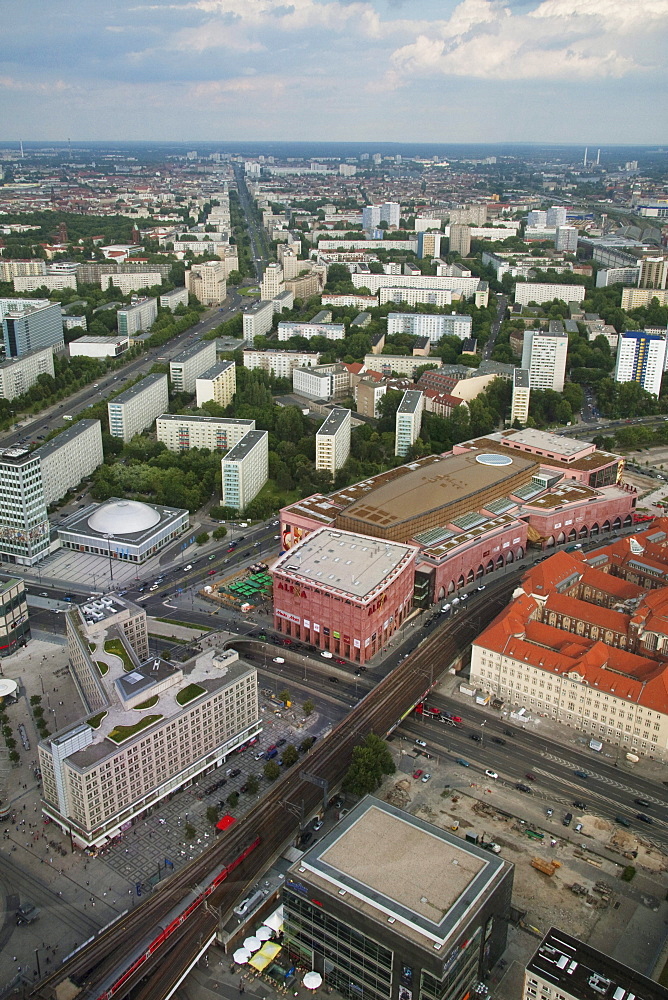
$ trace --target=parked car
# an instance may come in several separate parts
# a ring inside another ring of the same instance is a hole
[[[430,773],[426,773],[422,775],[421,781],[424,783],[428,782],[431,778],[431,774]]]
[[[569,827],[572,821],[572,815],[570,812],[565,814],[562,823],[565,827]]]
[[[416,739],[415,741],[415,745],[426,748],[427,744],[424,740]]]
[[[495,780],[498,779],[498,773],[490,769],[486,769],[485,771],[485,775],[491,779]]]
[[[573,804],[574,807],[582,810],[586,810],[587,809],[587,805],[583,802],[579,801],[574,801]]]
[[[412,775],[414,779],[419,779],[423,774],[423,770],[421,769],[417,769]]]

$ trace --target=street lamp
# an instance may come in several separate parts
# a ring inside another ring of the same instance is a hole
[[[108,552],[110,575],[110,589],[113,589],[113,568],[111,550],[111,541],[114,537],[113,533],[108,533],[104,535],[104,536],[107,541],[108,547]]]
[[[484,743],[484,738],[483,729],[486,724],[487,719],[486,721],[485,719],[481,724],[481,747]]]

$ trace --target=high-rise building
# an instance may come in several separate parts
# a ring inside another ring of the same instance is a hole
[[[49,346],[33,350],[16,358],[12,358],[0,363],[0,398],[10,400],[25,393],[37,380],[40,374],[54,375],[53,349]]]
[[[121,438],[126,444],[135,436],[151,425],[157,417],[168,409],[168,379],[166,374],[155,373],[147,376],[108,403],[109,431],[112,436]]]
[[[264,335],[270,331],[273,325],[274,305],[272,300],[259,299],[243,312],[243,339],[248,343],[253,344],[256,337]]]
[[[472,335],[472,317],[468,315],[457,314],[401,313],[388,313],[387,322],[387,334],[406,333],[418,336],[427,336],[432,343],[437,343],[444,336],[455,336],[462,340],[470,339]]]
[[[449,251],[460,254],[460,256],[465,257],[470,253],[471,241],[471,229],[469,225],[451,224],[449,228]]]
[[[117,323],[119,335],[126,337],[131,337],[138,332],[149,330],[157,318],[157,298],[145,298],[136,301],[130,306],[117,311]]]
[[[529,381],[531,389],[551,389],[561,393],[564,384],[568,344],[568,337],[560,321],[550,321],[548,331],[536,330],[525,330],[524,336],[521,368],[529,372]]]
[[[212,400],[222,407],[229,406],[236,391],[236,367],[234,362],[230,360],[218,362],[208,369],[197,376],[195,385],[196,399],[196,406],[201,407],[204,402]]]
[[[567,221],[567,211],[565,207],[557,206],[553,206],[547,210],[546,217],[546,222],[547,228],[555,228],[565,226]]]
[[[39,457],[19,445],[0,451],[0,561],[32,566],[47,556],[49,546],[49,527]]]
[[[399,228],[400,223],[400,205],[397,203],[391,203],[387,202],[380,206],[380,222],[386,222],[389,227]]]
[[[615,375],[615,381],[620,382],[634,381],[647,391],[657,396],[660,396],[662,376],[665,368],[666,352],[666,335],[650,333],[643,331],[628,331],[619,335]]]
[[[24,581],[19,579],[11,578],[0,582],[0,658],[10,655],[22,646],[25,646],[31,637],[27,601]]]
[[[261,284],[261,300],[267,301],[271,301],[285,291],[285,284],[283,270],[280,264],[276,263],[269,263],[265,269]]]
[[[442,234],[439,232],[418,232],[417,241],[418,247],[417,254],[419,258],[423,258],[429,256],[436,258],[440,257],[441,251],[441,242]]]
[[[64,344],[61,306],[57,303],[44,305],[33,305],[31,300],[18,301],[14,308],[4,309],[2,322],[5,353],[7,358],[15,358],[45,347],[61,348]]]
[[[234,447],[248,432],[255,429],[255,419],[225,418],[207,416],[163,414],[156,419],[156,436],[170,451],[181,452],[194,448],[214,450],[227,450]]]
[[[197,379],[201,374],[211,368],[216,363],[216,340],[198,340],[170,360],[170,377],[173,390],[179,392],[195,393]]]
[[[510,420],[512,425],[517,421],[524,426],[527,422],[529,409],[531,387],[530,386],[530,375],[529,371],[519,368],[515,368],[513,380],[513,389]]]
[[[576,227],[563,225],[556,227],[555,248],[558,251],[575,253],[578,245],[578,231]]]
[[[668,274],[668,257],[657,255],[645,257],[640,261],[640,274],[639,287],[649,289],[655,289],[662,290],[666,289]]]
[[[252,430],[247,433],[235,447],[231,449],[221,462],[222,478],[222,505],[243,511],[264,486],[268,478],[268,431]]]
[[[346,408],[333,408],[316,433],[316,469],[329,471],[333,477],[338,469],[342,467],[348,459],[350,452],[351,422],[351,411]]]
[[[45,504],[48,506],[60,500],[70,490],[77,487],[82,481],[91,475],[104,461],[101,426],[100,419],[81,419],[72,423],[56,436],[35,450],[32,455],[39,457],[41,465],[41,472]]]
[[[419,390],[406,390],[396,412],[395,425],[395,456],[406,456],[418,437],[421,429],[423,406],[423,393]]]
[[[193,265],[185,271],[185,286],[204,306],[219,306],[226,298],[226,267],[224,262],[216,260]]]
[[[371,205],[363,207],[362,216],[362,226],[364,231],[369,230],[376,229],[380,221],[380,205]]]
[[[529,211],[527,218],[527,226],[533,228],[538,228],[543,229],[547,228],[547,212],[543,210],[534,210]]]
[[[283,892],[285,932],[284,943],[292,960],[322,973],[325,987],[350,999],[453,1000],[475,995],[476,984],[486,977],[505,949],[514,867],[501,857],[372,796],[367,796],[289,869]],[[382,843],[384,864],[369,863]]]
[[[479,204],[470,204],[451,209],[448,214],[450,224],[461,224],[479,227],[484,226],[487,221],[488,212],[486,202]]]
[[[310,368],[318,365],[321,356],[315,352],[264,350],[243,350],[243,366],[251,370],[258,369],[265,370],[275,377],[286,378],[291,378],[294,368]]]

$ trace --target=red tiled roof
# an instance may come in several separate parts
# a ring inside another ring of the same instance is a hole
[[[583,601],[565,594],[553,592],[547,598],[545,606],[548,611],[553,611],[559,615],[566,616],[622,634],[627,635],[630,619],[628,615],[594,604]]]

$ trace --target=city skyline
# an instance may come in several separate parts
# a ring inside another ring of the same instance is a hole
[[[639,0],[631,6],[613,0],[422,0],[419,5],[396,0],[183,0],[163,4],[120,0],[112,7],[89,4],[75,21],[65,0],[38,9],[33,2],[7,1],[13,39],[0,71],[5,110],[4,139],[85,141],[102,139],[203,141],[286,140],[378,141],[650,143],[659,141],[666,124],[665,108],[654,99],[666,81],[660,54],[668,29],[668,7],[663,0]]]

